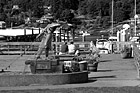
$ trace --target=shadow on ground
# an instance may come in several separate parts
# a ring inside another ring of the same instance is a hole
[[[112,70],[99,70],[96,72],[110,72],[114,70]]]
[[[116,76],[114,75],[110,76],[100,76],[90,77],[89,80],[93,80],[91,79],[95,80],[93,79],[104,78],[116,78]]]
[[[100,60],[100,62],[111,62],[113,60]]]

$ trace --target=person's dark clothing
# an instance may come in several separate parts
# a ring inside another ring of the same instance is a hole
[[[65,45],[65,44],[61,46],[61,52],[64,53],[68,52],[68,45]]]

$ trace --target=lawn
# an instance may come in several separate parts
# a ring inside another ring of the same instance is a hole
[[[0,91],[0,93],[140,93],[140,88],[138,87],[81,87],[79,88],[69,88],[65,89],[67,88],[61,89],[43,89],[29,90],[14,90],[10,91],[12,90]]]

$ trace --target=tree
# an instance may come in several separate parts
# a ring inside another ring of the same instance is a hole
[[[41,0],[31,0],[30,2],[30,6],[33,6],[29,9],[31,9],[32,12],[33,10],[33,16],[38,17],[42,17],[42,16],[44,13],[43,5],[43,1]]]
[[[130,14],[134,11],[134,1],[132,0],[121,0],[122,6],[123,7],[120,7],[124,13],[124,20],[126,20],[130,18]]]
[[[79,1],[78,14],[82,15],[86,15],[87,13],[86,7],[87,8],[88,7],[87,2],[88,1],[84,0],[80,2]]]
[[[4,12],[4,8],[3,10],[5,3],[6,5],[6,1],[4,0],[0,0],[0,13],[3,13]]]
[[[70,23],[71,23],[72,18],[74,18],[74,14],[72,13],[71,12],[69,9],[65,9],[65,11],[64,9],[60,17],[64,19],[66,21]]]
[[[33,12],[33,16],[37,17],[41,17],[44,13],[43,6],[44,4],[42,0],[13,0],[12,3],[14,5],[19,5],[19,7],[20,7],[22,11],[27,12],[29,10],[31,10]]]
[[[105,16],[102,18],[102,22],[100,23],[102,23],[102,27],[105,28],[109,27],[110,25],[109,20],[110,22],[110,16]]]
[[[52,6],[52,13],[54,14],[55,18],[59,18],[62,17],[62,14],[64,16],[64,15],[68,15],[63,13],[68,13],[72,9],[72,10],[77,10],[78,8],[79,1],[78,0],[52,0],[52,1],[50,1],[50,4]],[[74,15],[69,13],[72,16]],[[68,10],[68,11],[67,10]],[[66,12],[67,11],[67,12]]]
[[[27,12],[31,14],[31,16],[37,17],[41,17],[44,13],[43,5],[44,6],[51,6],[51,12],[55,18],[56,19],[61,19],[69,21],[72,20],[76,20],[72,18],[74,17],[74,14],[70,11],[72,10],[77,11],[79,15],[83,15],[87,17],[85,18],[92,19],[96,19],[98,16],[98,20],[102,26],[106,26],[107,22],[103,21],[106,20],[108,20],[110,18],[111,21],[112,9],[112,0],[0,0],[0,12],[2,16],[1,17],[5,14],[2,13],[6,13],[6,8],[11,9],[13,5],[17,5],[21,8],[20,9],[19,13],[17,13],[17,15],[20,14],[22,12]],[[129,19],[131,18],[129,17],[134,17],[134,0],[114,0],[114,21],[119,22]],[[139,14],[140,12],[140,0],[136,0],[137,2],[137,14]],[[4,19],[2,18],[1,18],[2,20]],[[8,10],[10,11],[12,10]],[[7,13],[6,15],[8,15]]]
[[[5,21],[7,17],[5,13],[0,13],[0,21]]]

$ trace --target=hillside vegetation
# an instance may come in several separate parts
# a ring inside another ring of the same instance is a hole
[[[0,0],[0,21],[5,21],[8,25],[12,25],[10,24],[13,23],[13,25],[20,25],[25,23],[25,19],[28,17],[33,18],[31,17],[37,18],[37,19],[42,17],[44,15],[48,14],[53,16],[55,20],[61,20],[66,21],[70,23],[78,25],[81,24],[88,28],[92,26],[92,27],[97,28],[97,27],[106,28],[110,27],[112,20],[111,22],[112,8],[112,0]],[[113,0],[114,2],[113,11],[114,9],[114,24],[118,23],[131,18],[134,17],[134,0]],[[82,15],[84,19],[85,20],[89,20],[91,21],[86,21],[86,24],[82,22],[80,22],[75,18]],[[136,0],[137,2],[137,12],[135,13],[139,14],[140,12],[140,0]],[[13,7],[14,5],[18,5],[18,7]]]

